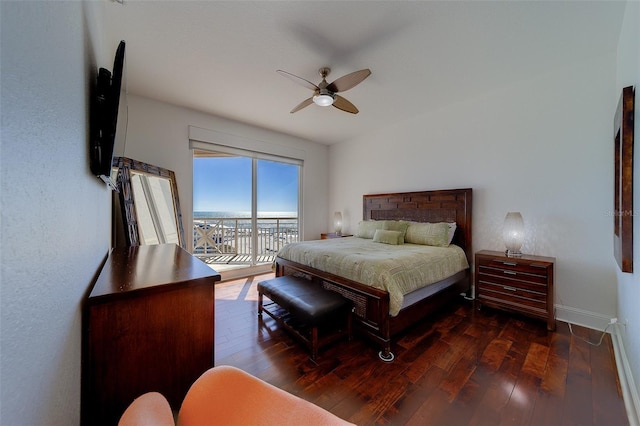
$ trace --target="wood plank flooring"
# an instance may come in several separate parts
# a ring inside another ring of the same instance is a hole
[[[352,341],[342,340],[320,350],[316,365],[310,360],[307,350],[266,316],[260,326],[257,314],[257,282],[274,276],[270,274],[216,284],[215,364],[236,366],[295,395],[310,401],[351,422],[361,425],[385,424],[398,425],[628,425],[619,386],[610,336],[606,335],[601,346],[593,346],[583,340],[598,342],[601,333],[573,325],[573,337],[566,323],[558,322],[556,332],[548,332],[544,322],[485,308],[474,310],[472,302],[463,299],[408,330],[394,341],[392,349],[397,358],[391,363],[382,363],[377,356],[377,349],[368,341],[356,335]]]

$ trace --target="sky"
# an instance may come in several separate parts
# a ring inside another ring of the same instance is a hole
[[[193,193],[193,211],[228,211],[251,212],[251,179],[252,159],[244,157],[218,157],[216,158],[194,158]],[[298,212],[298,180],[299,166],[263,160],[257,160],[258,188],[258,212]]]

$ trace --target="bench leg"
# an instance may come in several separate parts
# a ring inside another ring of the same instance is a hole
[[[258,295],[258,316],[261,317],[262,317],[263,307],[263,293],[259,292]]]

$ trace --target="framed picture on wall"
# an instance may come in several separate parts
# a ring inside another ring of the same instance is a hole
[[[624,88],[617,106],[614,121],[614,206],[613,214],[614,220],[614,255],[619,266],[623,272],[633,272],[633,159],[634,125],[634,88],[630,86]]]

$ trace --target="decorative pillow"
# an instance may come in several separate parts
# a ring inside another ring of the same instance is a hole
[[[398,244],[404,244],[405,240],[405,235],[410,222],[405,221],[396,221],[388,220],[384,221],[384,225],[382,229],[384,230],[399,231],[400,233],[398,240]]]
[[[405,242],[409,243],[444,247],[449,245],[449,239],[450,225],[444,222],[436,223],[412,223],[408,226],[405,237]]]
[[[359,221],[358,226],[355,236],[361,238],[372,239],[374,236],[376,230],[382,229],[384,225],[384,221],[377,221],[372,220],[368,221]]]
[[[456,222],[450,222],[449,224],[448,222],[449,228],[449,237],[448,244],[452,244],[451,243],[454,237],[457,226]]]
[[[373,241],[375,242],[393,245],[398,245],[401,237],[401,232],[399,231],[377,229],[374,234]]]

